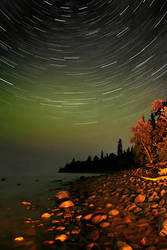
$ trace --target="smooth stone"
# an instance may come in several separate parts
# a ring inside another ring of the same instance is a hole
[[[163,190],[162,189],[160,193],[161,197],[164,196],[164,195],[166,192],[164,189]]]
[[[167,219],[166,219],[160,223],[160,230],[159,235],[163,237],[165,237],[167,234]]]
[[[159,203],[160,206],[163,206],[165,204],[165,200],[163,198]]]
[[[92,233],[91,231],[89,236],[92,241],[95,241],[99,239],[100,234],[99,230],[93,230]]]
[[[100,223],[100,227],[102,228],[105,228],[110,226],[110,223],[106,221],[107,222],[104,222]]]
[[[59,208],[67,208],[75,206],[74,205],[74,203],[70,200],[69,200],[62,202],[59,206]]]
[[[160,214],[164,214],[166,212],[166,208],[162,207],[164,208],[160,208],[159,211]]]
[[[97,224],[101,222],[102,221],[107,219],[107,216],[105,215],[98,214],[100,215],[95,215],[92,219],[92,223]]]
[[[114,205],[111,203],[107,203],[106,206],[106,208],[110,208]]]
[[[121,241],[119,241],[116,243],[117,249],[122,250],[133,250],[133,248],[125,242]]]
[[[56,193],[55,197],[60,200],[63,199],[69,199],[70,195],[68,191],[58,191],[60,192]]]
[[[88,244],[85,249],[88,250],[95,250],[99,249],[97,244],[93,242],[93,243]]]
[[[141,212],[142,210],[142,208],[136,207],[133,212],[136,214],[137,213]]]
[[[117,216],[119,213],[120,212],[116,209],[112,209],[114,210],[110,210],[108,214],[113,216]]]
[[[68,239],[67,235],[63,234],[56,236],[55,239],[56,240],[63,242],[67,240]]]
[[[41,216],[41,218],[45,219],[49,219],[52,215],[51,214],[46,212],[45,214],[44,212]]]
[[[92,218],[93,214],[92,213],[87,215],[86,215],[82,218],[85,220],[90,220]]]
[[[131,203],[133,204],[128,205],[126,209],[129,211],[132,211],[135,207],[136,209],[136,204],[135,203]]]
[[[135,203],[143,203],[145,201],[146,197],[145,195],[141,194],[137,195],[137,197],[135,199]]]
[[[158,204],[156,203],[152,205],[151,208],[157,208],[158,206]]]

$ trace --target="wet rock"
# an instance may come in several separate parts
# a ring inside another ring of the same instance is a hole
[[[136,190],[136,193],[140,194],[143,193],[143,189],[140,188]]]
[[[59,208],[67,208],[75,206],[74,205],[74,203],[70,200],[69,200],[62,202],[59,206]]]
[[[164,214],[166,212],[166,208],[160,208],[159,210],[159,214]]]
[[[55,240],[63,242],[67,240],[68,238],[66,234],[62,234],[57,236],[56,235]]]
[[[109,227],[110,225],[111,224],[107,221],[100,223],[100,227],[103,228]]]
[[[92,241],[95,241],[99,239],[100,234],[99,230],[93,230],[92,233],[91,231],[89,236]]]
[[[157,192],[153,192],[153,193],[148,199],[149,202],[156,200],[158,197],[158,196]]]
[[[106,208],[110,208],[114,205],[111,203],[107,203],[106,206]]]
[[[156,203],[152,205],[151,208],[157,208],[158,206],[158,204]]]
[[[137,195],[137,197],[135,199],[135,203],[143,203],[145,201],[146,197],[145,195],[141,194]]]
[[[132,223],[132,221],[130,217],[126,216],[124,219],[124,223],[128,224]]]
[[[161,190],[160,195],[161,197],[165,195],[164,194],[167,192],[164,190],[165,189]]]
[[[152,209],[152,214],[155,216],[159,215],[159,213],[157,209]]]
[[[98,250],[99,248],[97,244],[95,243],[91,243],[86,246],[86,250]]]
[[[49,219],[52,215],[48,213],[43,213],[41,216],[41,218],[45,219]]]
[[[119,241],[116,243],[116,247],[118,247],[115,249],[122,250],[133,250],[133,248],[125,242],[121,241]]]
[[[93,214],[93,213],[86,215],[82,218],[85,220],[90,220],[92,218]]]
[[[51,240],[49,241],[45,241],[41,243],[45,246],[49,246],[54,244],[56,242]]]
[[[100,215],[95,215],[92,219],[92,223],[95,224],[99,224],[101,221],[106,220],[107,216],[103,214],[98,214]]]
[[[132,211],[135,207],[136,209],[136,204],[135,203],[131,203],[133,204],[128,205],[126,209],[129,211]]]
[[[68,191],[59,191],[55,196],[56,198],[60,200],[63,199],[69,199],[70,195]]]
[[[13,239],[15,240],[13,241],[18,242],[23,242],[24,241],[24,237],[20,236],[17,237]]]
[[[114,210],[110,210],[108,214],[114,216],[115,216],[119,215],[119,211],[116,209],[112,209]]]
[[[142,211],[142,208],[138,207],[136,207],[133,212],[136,214]]]
[[[165,200],[163,198],[159,203],[160,206],[163,206],[165,204]]]
[[[159,230],[159,235],[163,237],[167,236],[167,219],[163,220],[162,222],[162,220],[160,221]]]
[[[87,198],[89,199],[95,199],[96,197],[96,195],[92,195]]]
[[[64,231],[65,229],[65,227],[63,226],[59,226],[55,229],[58,231]]]

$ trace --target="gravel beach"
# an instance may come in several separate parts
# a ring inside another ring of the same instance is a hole
[[[29,230],[28,234],[25,232],[17,236],[13,241],[13,248],[30,249],[103,249],[107,250],[112,249],[120,249],[127,250],[136,249],[163,250],[167,249],[167,181],[163,180],[153,181],[142,179],[136,170],[122,171],[118,173],[110,175],[104,175],[97,177],[82,177],[66,188],[49,197],[50,205],[47,209],[43,210],[38,218],[27,218],[24,222]],[[27,207],[30,210],[34,208],[30,203]],[[22,237],[19,240],[17,237]]]

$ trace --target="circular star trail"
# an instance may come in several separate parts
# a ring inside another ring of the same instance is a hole
[[[167,49],[166,45],[167,33],[167,1],[157,0],[119,0],[83,0],[79,1],[49,0],[17,0],[13,1],[1,0],[0,5],[0,73],[1,135],[4,139],[13,140],[17,143],[26,143],[42,145],[47,147],[54,146],[65,154],[70,151],[72,156],[74,150],[78,156],[97,153],[102,149],[108,152],[115,151],[115,144],[119,137],[123,138],[125,145],[129,144],[130,128],[143,113],[149,114],[151,108],[150,103],[155,99],[166,98],[167,90],[166,84],[167,72]]]

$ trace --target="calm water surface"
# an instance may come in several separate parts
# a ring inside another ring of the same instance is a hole
[[[46,175],[38,176],[40,175],[30,176],[21,175],[5,176],[1,176],[1,178],[6,178],[5,182],[0,180],[0,218],[1,222],[0,233],[0,249],[9,249],[12,244],[14,238],[20,235],[24,235],[33,234],[33,232],[28,225],[27,226],[24,222],[26,218],[39,219],[42,213],[47,212],[48,207],[54,206],[54,200],[49,201],[48,198],[52,198],[56,192],[62,189],[68,189],[70,182],[75,180],[82,176],[94,176],[97,174],[82,174],[60,173],[55,173],[55,176],[51,175]],[[27,206],[21,204],[22,201],[30,201],[34,207],[34,209],[27,210]]]

